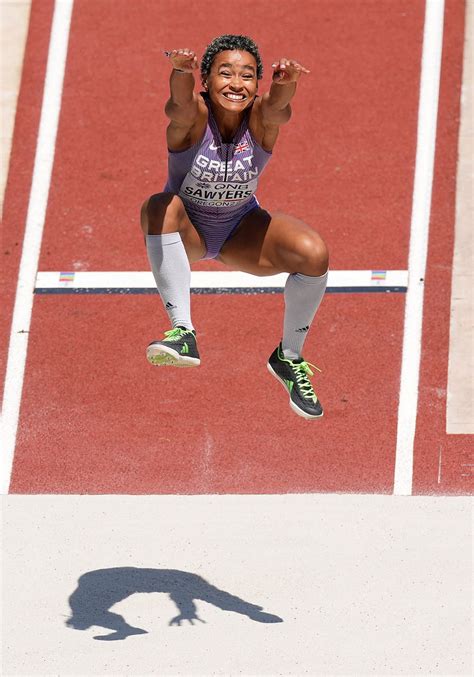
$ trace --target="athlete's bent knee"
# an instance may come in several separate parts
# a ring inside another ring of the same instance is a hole
[[[306,235],[302,237],[298,243],[298,252],[304,263],[304,268],[307,274],[317,276],[323,275],[327,272],[329,264],[329,252],[326,244],[322,238],[315,233],[314,235]]]

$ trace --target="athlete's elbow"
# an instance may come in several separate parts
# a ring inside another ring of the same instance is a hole
[[[287,123],[291,118],[292,113],[290,105],[288,105],[281,109],[275,106],[268,106],[265,111],[264,119],[267,124],[271,125],[275,125],[279,126]]]
[[[287,105],[281,112],[281,120],[280,124],[286,124],[290,120],[292,115],[292,111],[290,105]]]
[[[193,123],[197,116],[197,107],[196,102],[192,99],[188,101],[177,101],[170,97],[165,106],[165,113],[170,120],[180,123]]]

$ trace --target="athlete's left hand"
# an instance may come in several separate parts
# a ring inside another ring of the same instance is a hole
[[[294,60],[282,58],[275,61],[271,66],[274,70],[272,78],[273,82],[279,84],[288,84],[292,82],[297,82],[302,73],[307,74],[311,72],[298,62]]]

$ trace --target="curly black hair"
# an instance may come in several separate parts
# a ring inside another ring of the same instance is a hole
[[[263,64],[259,53],[257,44],[248,36],[227,34],[215,38],[207,47],[201,61],[201,78],[204,80],[209,75],[214,58],[220,52],[229,50],[230,51],[234,50],[247,51],[255,57],[257,64],[257,79],[261,79],[263,75]]]

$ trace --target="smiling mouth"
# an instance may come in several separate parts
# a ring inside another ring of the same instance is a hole
[[[246,96],[242,94],[236,94],[225,92],[227,93],[223,93],[223,96],[229,100],[238,102],[242,101],[246,99]]]

